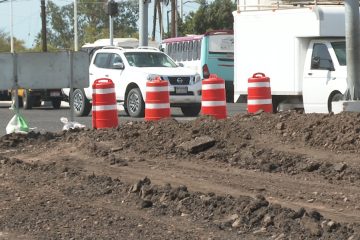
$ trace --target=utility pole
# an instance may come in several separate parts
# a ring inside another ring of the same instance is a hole
[[[78,51],[78,28],[77,11],[77,0],[74,0],[74,51]]]
[[[154,41],[155,41],[156,30],[156,26],[157,12],[157,2],[159,2],[159,0],[155,0],[154,4],[153,17],[153,27],[151,40]]]
[[[139,0],[139,16],[140,20],[139,27],[139,46],[148,46],[148,0]]]
[[[346,46],[346,51],[347,73],[347,82],[348,86],[346,100],[360,100],[360,69],[357,67],[360,62],[360,56],[359,52],[360,50],[359,37],[360,33],[359,26],[359,1],[355,0],[345,0],[345,24]]]
[[[47,40],[46,19],[46,15],[45,0],[41,0],[41,11],[42,29],[41,35],[42,43],[42,50],[43,52],[47,52]]]
[[[10,0],[10,43],[11,53],[14,53],[14,41],[13,37],[14,39],[13,34],[13,5],[12,0]]]
[[[180,14],[180,19],[183,20],[183,0],[180,0],[180,12],[179,10]]]
[[[159,22],[160,36],[160,40],[162,40],[163,32],[164,32],[163,25],[163,21],[162,14],[163,16],[163,11],[162,6],[163,8],[163,2],[159,0],[158,2],[157,0],[157,6],[159,18]]]
[[[176,0],[171,0],[171,37],[176,37],[176,13],[177,9],[176,8]]]

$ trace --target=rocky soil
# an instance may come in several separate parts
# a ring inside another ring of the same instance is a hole
[[[171,119],[154,122],[134,121],[122,122],[117,129],[78,129],[60,132],[31,132],[27,135],[15,134],[6,135],[0,138],[0,239],[207,239],[338,239],[353,240],[360,239],[360,115],[355,113],[327,114],[303,114],[296,112],[285,112],[274,114],[261,113],[253,115],[243,114],[223,120],[201,117],[193,121],[181,122]]]

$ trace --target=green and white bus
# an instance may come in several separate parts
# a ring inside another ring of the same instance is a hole
[[[208,78],[210,74],[215,74],[225,80],[227,102],[234,102],[234,87],[233,83],[234,77],[234,39],[232,30],[220,30],[216,31],[211,31],[201,35],[190,35],[183,37],[170,38],[162,40],[160,48],[163,51],[178,63],[182,63],[186,67],[194,69],[201,75],[202,79]]]

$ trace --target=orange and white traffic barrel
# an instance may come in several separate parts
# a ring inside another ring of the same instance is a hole
[[[266,77],[264,73],[254,73],[253,76],[248,79],[248,97],[247,99],[248,113],[254,113],[260,110],[262,110],[265,112],[271,112],[273,111],[272,104],[272,98],[270,84],[270,78]]]
[[[149,121],[154,120],[159,120],[165,118],[169,118],[171,114],[170,108],[169,93],[169,86],[168,81],[163,80],[159,77],[157,77],[153,80],[151,80],[146,83],[146,90],[145,113],[145,120]]]
[[[93,90],[92,99],[92,122],[93,128],[97,129],[106,128],[116,128],[118,125],[118,119],[116,99],[115,88],[114,84],[111,79],[105,78],[101,78],[96,80],[95,80],[92,86]]]
[[[224,79],[220,78],[215,74],[211,74],[209,78],[202,81],[202,94],[201,111],[202,115],[207,115],[215,117],[217,119],[223,119],[227,117],[226,99],[225,84]]]

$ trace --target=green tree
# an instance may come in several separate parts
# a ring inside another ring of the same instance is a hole
[[[198,0],[197,2],[200,6],[196,12],[190,12],[185,18],[184,22],[179,24],[179,35],[194,34],[202,34],[209,30],[228,29],[233,29],[233,17],[232,13],[236,8],[236,3],[231,0],[216,0],[209,4],[207,0]]]
[[[11,50],[11,42],[9,34],[4,32],[5,31],[0,30],[0,52],[10,52]],[[17,52],[23,52],[27,50],[27,49],[24,44],[25,44],[24,41],[14,38],[14,51]]]
[[[80,46],[87,42],[93,42],[98,39],[103,38],[109,38],[109,16],[105,13],[105,8],[107,0],[102,0],[102,3],[97,0],[78,0],[78,34],[79,46]],[[70,4],[60,7],[55,4],[51,1],[48,1],[47,8],[47,40],[49,49],[55,48],[68,49],[72,49],[74,45],[74,13],[73,4]],[[113,18],[114,22],[114,37],[132,37],[137,35],[138,5],[138,0],[128,0],[124,1],[118,2],[118,8],[119,12],[117,16]],[[37,48],[41,43],[41,33],[39,33],[36,39]]]

